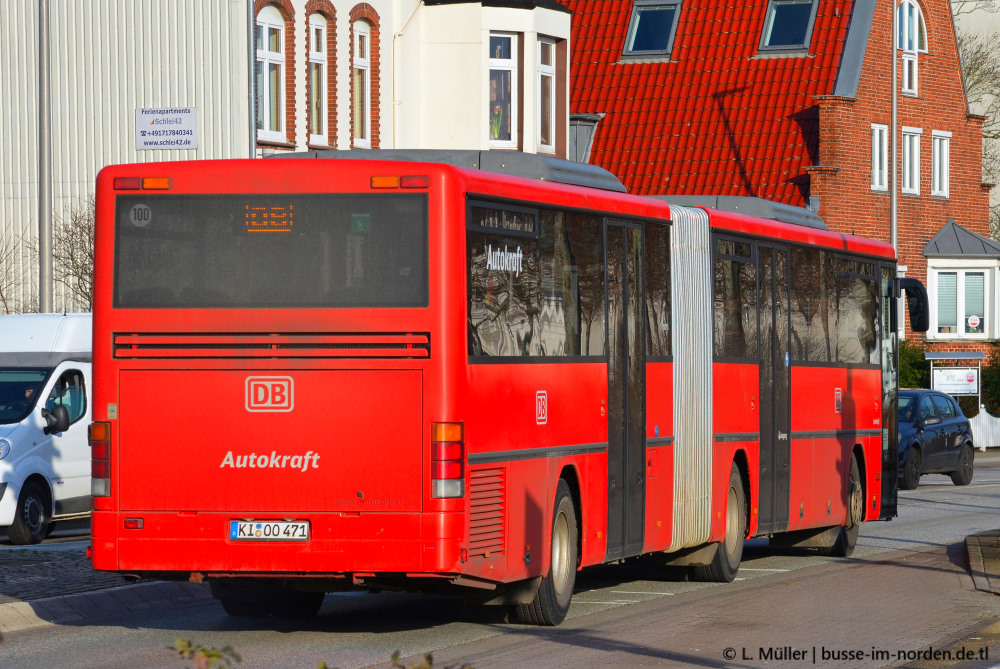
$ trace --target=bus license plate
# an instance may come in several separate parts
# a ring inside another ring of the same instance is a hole
[[[234,520],[230,522],[229,535],[230,540],[263,541],[309,541],[310,526],[308,521],[240,521]]]

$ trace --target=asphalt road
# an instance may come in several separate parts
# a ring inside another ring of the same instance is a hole
[[[686,666],[806,666],[809,662],[723,662],[728,640],[711,625],[722,613],[747,610],[742,619],[756,637],[780,640],[789,634],[788,612],[801,611],[792,618],[813,621],[794,638],[833,648],[904,643],[916,648],[974,637],[1000,613],[1000,599],[972,589],[958,545],[968,534],[1000,528],[1000,453],[977,454],[976,473],[972,486],[955,487],[945,475],[926,476],[918,489],[900,493],[900,516],[892,522],[864,524],[856,553],[848,560],[825,558],[802,551],[775,551],[762,540],[749,541],[737,584],[706,584],[674,579],[661,568],[636,563],[587,569],[579,576],[573,606],[565,625],[554,630],[496,623],[456,599],[388,593],[328,595],[319,616],[310,622],[252,621],[227,617],[215,602],[169,608],[90,625],[53,627],[8,635],[0,649],[0,666],[95,667],[191,667],[168,648],[179,637],[210,647],[230,645],[244,657],[240,667],[315,667],[319,659],[343,669],[386,663],[395,650],[412,659],[430,651],[446,658],[477,658],[477,666]],[[661,621],[643,632],[651,641],[648,647],[624,639],[651,620]],[[824,666],[947,666],[906,663],[831,662]],[[916,631],[913,639],[888,629],[912,615]],[[951,606],[937,619],[916,623],[921,614],[931,617],[932,606]],[[699,625],[716,631],[697,642]],[[571,665],[557,661],[563,656],[576,658]],[[889,605],[876,617],[872,608]],[[636,621],[622,628],[622,620]]]

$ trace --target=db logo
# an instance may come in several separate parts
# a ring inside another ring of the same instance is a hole
[[[536,423],[540,425],[547,423],[547,391],[536,391]]]
[[[246,410],[250,412],[290,412],[293,408],[293,381],[291,377],[247,377],[245,388]]]

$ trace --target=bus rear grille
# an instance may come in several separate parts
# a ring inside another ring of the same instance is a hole
[[[310,358],[355,359],[428,359],[430,355],[430,337],[428,333],[346,333],[328,334],[316,333],[194,334],[115,333],[113,340],[114,357],[121,359],[190,358],[280,358],[285,359]]]
[[[505,541],[506,492],[505,477],[505,468],[472,470],[470,474],[470,536],[469,555],[487,556],[503,552]]]

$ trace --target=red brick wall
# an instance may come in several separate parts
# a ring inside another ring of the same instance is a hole
[[[335,146],[337,135],[337,96],[336,39],[337,31],[336,12],[330,0],[308,0],[305,9],[305,24],[303,29],[306,34],[304,42],[304,61],[306,65],[306,85],[308,89],[309,38],[308,40],[309,20],[313,13],[320,12],[327,20],[327,33],[325,46],[327,53],[326,76],[327,116],[327,140],[329,145]],[[305,126],[308,130],[311,124],[311,110],[307,106],[307,118]]]
[[[370,57],[371,99],[371,149],[380,149],[380,40],[379,17],[374,8],[365,2],[352,8],[350,12],[350,23],[351,27],[358,20],[364,20],[370,25],[371,31]],[[352,28],[350,52],[352,66],[353,65],[354,49],[353,30]],[[350,106],[353,116],[353,91],[351,95]],[[353,146],[353,117],[351,127],[351,142]]]
[[[949,3],[944,0],[927,0],[922,5],[928,36],[928,52],[918,55],[919,78],[918,97],[903,96],[897,83],[899,161],[902,155],[901,126],[909,126],[923,129],[920,141],[920,194],[898,196],[898,243],[900,264],[907,267],[907,275],[926,282],[926,262],[922,248],[951,219],[975,233],[988,236],[988,191],[981,186],[982,119],[968,114]],[[871,191],[871,123],[891,124],[891,28],[893,0],[878,0],[856,98],[817,97],[820,117],[819,164],[824,170],[811,170],[810,195],[820,197],[820,213],[832,230],[890,241],[890,205],[888,192]],[[951,132],[950,157],[950,197],[931,197],[932,132],[936,129]],[[897,185],[902,174],[897,168]],[[901,65],[897,65],[901,83]]]
[[[254,0],[254,17],[266,6],[273,5],[281,14],[284,20],[285,88],[285,142],[294,145],[296,136],[295,95],[295,79],[296,75],[294,41],[294,25],[295,21],[294,10],[289,0]],[[267,142],[258,142],[258,147],[269,146]]]

